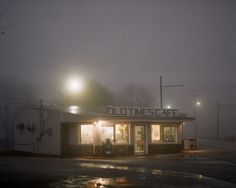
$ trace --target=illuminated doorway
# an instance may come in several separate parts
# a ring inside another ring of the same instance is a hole
[[[134,142],[135,140],[135,145],[134,150],[135,148],[135,154],[144,154],[145,152],[145,126],[143,125],[135,125],[134,129],[135,135],[134,135],[135,137]]]

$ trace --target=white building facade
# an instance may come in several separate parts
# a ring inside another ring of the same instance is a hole
[[[24,111],[19,117],[16,122],[15,131],[15,150],[41,154],[63,156],[104,155],[107,143],[111,144],[110,155],[140,155],[166,153],[180,152],[182,148],[182,135],[183,123],[186,121],[191,121],[195,118],[188,117],[175,109],[157,109],[143,108],[121,107],[114,107],[110,106],[99,108],[89,109],[78,107],[69,113],[64,111],[52,110],[44,108],[31,108]]]

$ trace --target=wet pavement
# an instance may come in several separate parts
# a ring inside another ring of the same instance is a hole
[[[179,154],[175,154],[148,156],[118,157],[114,158],[73,158],[69,159],[57,158],[49,158],[14,156],[0,156],[0,187],[43,187],[62,188],[83,187],[87,188],[124,187],[190,187],[196,188],[205,187],[209,188],[226,187],[236,187],[236,150],[211,150],[203,149],[201,150],[187,152]]]
[[[67,187],[86,187],[90,188],[95,187],[236,187],[236,165],[231,162],[213,159],[193,154],[180,154],[178,155],[165,155],[144,157],[137,157],[102,159],[91,159],[81,158],[71,159],[49,158],[27,157],[0,156],[0,183],[1,187],[8,187],[12,186],[23,187],[52,187],[56,188]]]

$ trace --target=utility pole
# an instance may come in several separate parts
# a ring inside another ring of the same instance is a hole
[[[219,101],[217,104],[217,136],[218,138],[220,136],[219,132],[220,124],[219,120],[220,122],[220,109],[221,105]]]
[[[163,91],[162,93],[163,88],[172,87],[178,87],[185,86],[183,84],[177,85],[163,85],[162,78],[162,76],[160,76],[160,109],[163,109]]]
[[[43,134],[44,136],[44,131],[43,116],[43,100],[41,99],[39,100],[40,106],[40,143],[42,139]]]
[[[197,139],[197,119],[195,116],[194,124],[194,138]],[[196,117],[196,108],[195,110],[195,115]]]
[[[6,31],[10,28],[10,26],[6,26],[7,25],[3,26],[0,26],[0,77],[2,76],[3,78],[4,70],[3,72],[4,66],[4,38],[5,38],[4,36],[6,35]],[[5,9],[1,10],[0,15],[0,24],[1,22],[1,21],[5,14],[5,10],[3,10]]]
[[[160,109],[164,108],[163,107],[162,101],[163,103],[162,94],[162,86],[163,88],[162,83],[162,76],[160,76]]]
[[[0,76],[2,76],[3,70],[2,69],[4,68],[3,63],[4,65],[4,60],[3,56],[4,52],[3,53],[4,47],[3,49],[4,43],[3,45],[4,41],[4,36],[5,32],[1,26],[0,28]]]
[[[198,100],[196,100],[196,95],[194,95],[194,104],[195,102],[194,110],[194,114],[195,118],[194,123],[194,137],[196,140],[197,136],[197,112],[198,108],[202,105],[200,101]]]

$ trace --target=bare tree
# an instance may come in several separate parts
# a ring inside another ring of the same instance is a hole
[[[27,84],[14,81],[4,80],[3,79],[0,83],[0,124],[2,129],[5,134],[5,137],[8,144],[9,149],[11,149],[13,145],[14,134],[14,123],[18,115],[23,111],[30,106],[31,106],[36,103],[36,99],[34,96],[31,86]]]
[[[145,107],[152,107],[154,104],[154,96],[149,92],[145,86],[133,84],[128,84],[124,89],[122,93],[117,96],[115,101],[116,105],[123,106],[128,106]]]

